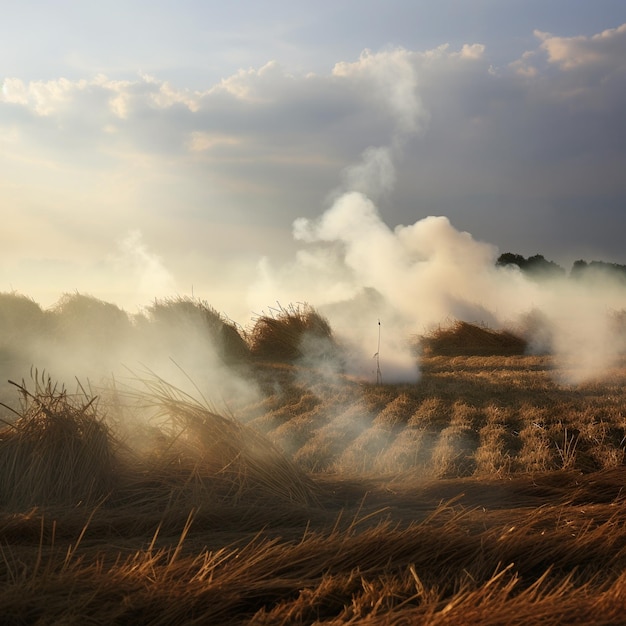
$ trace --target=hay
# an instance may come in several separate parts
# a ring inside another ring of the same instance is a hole
[[[14,292],[0,294],[0,380],[4,383],[8,377],[15,376],[16,372],[27,371],[33,360],[34,343],[45,333],[47,319],[46,315],[39,305],[32,299]],[[0,389],[0,393],[4,394],[4,389]]]
[[[35,374],[36,388],[34,393],[15,383],[21,397],[21,407],[18,411],[2,405],[18,417],[12,422],[3,419],[5,426],[0,432],[0,505],[3,509],[23,511],[33,507],[66,507],[89,506],[104,502],[112,506],[131,503],[136,507],[162,510],[175,504],[195,508],[218,502],[231,504],[269,502],[309,505],[317,501],[314,484],[300,469],[260,433],[230,417],[223,416],[157,377],[142,381],[148,391],[129,392],[125,400],[140,400],[143,409],[151,409],[158,427],[153,427],[143,450],[122,443],[99,416],[95,398],[89,399],[86,393],[72,395],[52,384],[51,380],[40,381]]]
[[[292,304],[285,308],[279,305],[278,309],[258,317],[250,334],[250,348],[252,355],[264,360],[276,362],[292,362],[305,358],[317,361],[331,360],[340,361],[340,351],[334,339],[329,322],[307,303],[296,305]]]
[[[15,384],[22,397],[21,410],[16,411],[17,420],[0,431],[0,501],[4,507],[22,510],[32,506],[55,505],[72,507],[78,505],[92,505],[108,496],[114,484],[113,442],[109,429],[97,416],[95,398],[79,395],[69,395],[64,388],[58,389],[49,380],[36,382],[35,394],[31,394],[24,386]]]
[[[195,331],[209,340],[216,353],[225,363],[230,365],[246,361],[251,355],[247,344],[236,324],[225,317],[204,301],[188,297],[177,297],[156,300],[152,306],[148,308],[150,322],[155,326],[156,330],[177,331],[181,333],[181,339],[188,338],[193,338],[194,334],[188,331]]]
[[[174,499],[191,501],[196,506],[204,500],[226,500],[232,503],[244,501],[287,502],[305,505],[312,504],[317,500],[313,483],[296,464],[292,462],[266,438],[254,429],[241,423],[234,418],[221,415],[214,411],[206,404],[198,401],[188,394],[153,375],[142,381],[147,391],[136,396],[140,400],[157,411],[154,417],[160,421],[161,441],[159,448],[155,450],[148,468],[148,476],[170,485]]]
[[[424,355],[429,356],[504,356],[521,355],[525,353],[527,346],[526,341],[518,336],[506,330],[497,331],[486,327],[462,321],[457,321],[449,327],[437,329],[420,340]]]
[[[64,294],[49,313],[55,331],[62,340],[71,337],[78,341],[87,339],[104,347],[108,347],[111,341],[122,340],[124,335],[130,331],[131,323],[128,314],[116,305],[85,294],[76,293],[72,294]]]
[[[0,295],[0,330],[4,335],[8,330],[12,333],[24,329],[28,331],[38,330],[43,323],[44,313],[40,306],[35,301],[28,297],[14,292],[2,292]]]

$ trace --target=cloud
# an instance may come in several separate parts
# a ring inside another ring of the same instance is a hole
[[[559,37],[536,29],[535,35],[541,42],[540,48],[547,53],[549,62],[557,65],[563,70],[574,70],[578,68],[592,66],[613,69],[624,69],[626,65],[626,23],[616,28],[608,29],[592,36],[581,35],[572,37]]]
[[[16,78],[8,78],[4,81],[2,90],[3,100],[8,103],[23,105],[27,108],[32,110],[39,116],[49,116],[62,111],[68,103],[75,99],[78,93],[85,90],[88,85],[87,80],[71,81],[64,78],[52,81],[34,81],[27,84]]]
[[[395,120],[399,133],[409,133],[414,132],[418,129],[421,122],[427,117],[420,100],[417,89],[417,76],[414,65],[411,61],[411,54],[402,48],[373,54],[370,50],[364,51],[357,62],[343,62],[336,64],[333,70],[333,76],[350,81],[371,91],[374,95],[389,111]]]
[[[325,257],[298,250],[290,235],[293,218],[300,215],[299,236],[321,236],[324,229],[314,218],[345,191],[357,193],[374,203],[380,225],[371,227],[384,242],[397,224],[416,224],[429,215],[446,215],[459,231],[471,232],[474,240],[490,241],[507,251],[579,258],[591,253],[623,263],[623,203],[626,198],[626,144],[624,76],[625,25],[594,35],[566,38],[539,32],[535,47],[507,66],[492,67],[489,48],[479,43],[419,50],[388,48],[337,61],[327,72],[289,71],[277,61],[246,69],[196,90],[149,74],[29,81],[14,76],[4,79],[0,99],[0,129],[7,140],[0,147],[0,187],[5,205],[13,211],[10,251],[32,260],[71,256],[91,267],[104,259],[119,235],[139,228],[154,251],[167,251],[167,267],[179,285],[193,282],[184,272],[222,264],[224,257],[243,258],[253,265],[263,253],[287,259],[296,254],[311,276],[338,254],[338,242],[326,241]],[[346,265],[340,282],[347,285],[354,269]],[[204,279],[209,295],[213,278]]]

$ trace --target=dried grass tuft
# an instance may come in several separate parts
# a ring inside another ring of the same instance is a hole
[[[39,380],[35,375],[35,393],[29,392],[24,385],[14,383],[21,395],[21,408],[15,412],[18,418],[0,431],[0,500],[5,508],[22,510],[32,506],[55,505],[72,507],[78,505],[92,505],[106,498],[114,487],[114,443],[109,429],[97,415],[96,400],[81,394],[69,395],[64,388],[58,388],[49,380]]]
[[[205,500],[224,499],[234,504],[241,501],[286,502],[308,505],[316,502],[315,485],[296,464],[292,462],[266,438],[254,429],[241,423],[234,418],[221,415],[214,411],[206,401],[200,402],[185,392],[173,386],[155,375],[142,381],[148,391],[139,394],[139,399],[156,410],[155,418],[160,421],[161,440],[159,448],[155,450],[148,469],[150,477],[170,486],[172,494],[176,499],[191,500],[194,506]]]
[[[177,297],[157,300],[148,309],[149,319],[156,327],[157,331],[165,330],[169,335],[174,328],[180,333],[181,339],[194,337],[194,333],[189,331],[195,331],[207,336],[219,357],[227,364],[234,364],[248,360],[250,353],[247,343],[236,324],[217,311],[204,301],[188,297]]]
[[[450,326],[444,328],[440,327],[428,335],[421,338],[421,343],[425,356],[504,356],[521,355],[525,353],[527,345],[525,340],[509,331],[505,330],[494,330],[481,325],[477,325],[462,321],[456,321]]]
[[[267,314],[259,315],[250,333],[250,348],[253,356],[269,361],[290,362],[305,358],[315,361],[331,360],[336,362],[340,361],[340,351],[334,339],[329,322],[307,303],[295,305],[292,304],[285,308],[281,306]]]
[[[33,361],[32,356],[33,339],[41,336],[45,330],[47,321],[46,315],[39,305],[32,299],[14,292],[0,293],[0,380],[4,383],[9,376],[16,376],[15,372],[27,371]]]
[[[30,331],[36,330],[43,324],[44,313],[40,306],[33,299],[15,292],[2,292],[0,295],[0,328],[5,332],[9,330],[14,333],[24,328]]]
[[[52,329],[61,342],[71,338],[79,342],[86,341],[99,347],[108,349],[112,342],[122,341],[131,330],[131,322],[127,313],[114,304],[103,301],[90,295],[77,293],[69,294],[65,293],[49,313]]]

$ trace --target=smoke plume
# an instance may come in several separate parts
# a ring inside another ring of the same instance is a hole
[[[364,53],[357,63],[337,65],[335,73],[356,81],[366,79],[378,87],[374,93],[395,123],[387,145],[368,147],[357,162],[344,169],[341,187],[332,195],[328,207],[317,219],[297,218],[293,224],[293,237],[300,246],[292,262],[275,268],[267,257],[258,264],[258,279],[248,292],[253,310],[277,299],[284,302],[309,302],[329,317],[332,327],[348,350],[348,372],[376,379],[378,363],[386,382],[415,381],[418,377],[416,357],[410,350],[411,337],[460,320],[523,332],[532,351],[548,348],[556,354],[557,376],[565,382],[579,382],[599,374],[612,365],[623,349],[621,334],[613,319],[626,305],[626,290],[609,282],[596,281],[593,288],[565,277],[538,282],[514,267],[495,267],[499,249],[456,229],[445,216],[428,216],[407,225],[388,226],[379,209],[380,202],[391,197],[396,178],[394,161],[402,157],[402,147],[426,128],[430,117],[419,98],[416,71],[401,50],[393,56]]]

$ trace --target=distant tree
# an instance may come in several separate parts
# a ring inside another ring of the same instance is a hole
[[[542,255],[538,254],[527,258],[525,270],[537,276],[548,278],[556,278],[565,276],[565,270],[555,262],[547,260]]]
[[[526,259],[521,255],[507,252],[500,255],[496,262],[496,266],[516,265],[523,270],[526,264]]]
[[[570,271],[570,277],[575,278],[581,278],[584,274],[588,268],[588,263],[584,260],[581,259],[574,262]]]
[[[626,265],[619,264],[600,261],[593,261],[590,263],[590,267],[597,269],[603,270],[621,278],[626,278]]]
[[[566,271],[556,263],[546,259],[541,253],[526,258],[519,254],[507,252],[500,255],[496,262],[496,266],[501,266],[515,265],[527,275],[533,279],[540,280],[566,277]],[[580,259],[573,263],[569,276],[574,279],[589,281],[600,279],[610,279],[619,283],[626,284],[626,265],[601,261],[588,261]]]
[[[498,258],[496,262],[496,266],[516,265],[523,271],[533,277],[538,279],[563,277],[565,274],[565,270],[553,261],[546,260],[543,255],[537,254],[527,259],[521,255],[512,253],[503,253]]]
[[[583,260],[578,260],[573,265],[570,274],[571,278],[590,280],[601,278],[608,278],[622,282],[626,282],[626,265],[619,264],[601,261],[592,261],[589,263]]]

